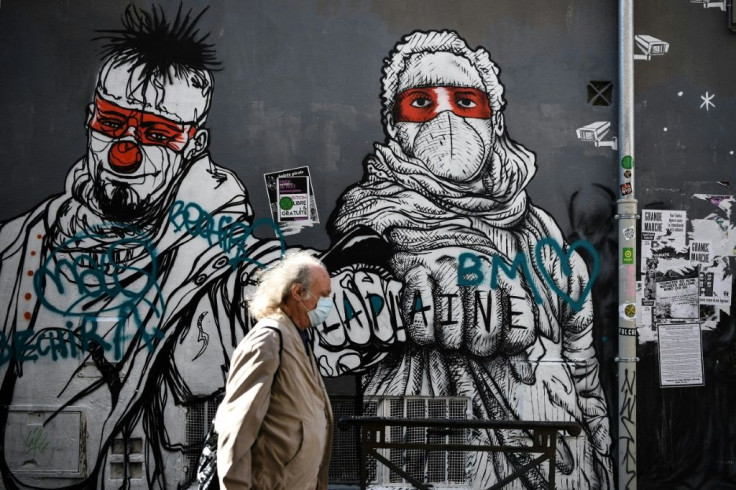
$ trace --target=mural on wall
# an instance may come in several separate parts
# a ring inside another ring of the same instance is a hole
[[[347,358],[372,367],[363,379],[364,394],[371,396],[402,395],[466,396],[471,400],[473,416],[486,419],[576,420],[585,428],[585,438],[565,441],[558,449],[561,488],[603,488],[612,486],[609,422],[593,345],[593,313],[590,293],[598,268],[596,249],[583,240],[568,245],[554,219],[529,201],[525,188],[535,173],[535,155],[511,138],[504,122],[504,87],[498,78],[499,70],[484,47],[473,50],[453,31],[414,32],[397,45],[383,66],[381,115],[387,138],[364,162],[365,177],[343,194],[327,226],[334,243],[349,242],[358,250],[373,250],[372,257],[404,285],[399,300],[407,339],[379,360],[359,354],[366,334],[357,326],[322,330],[316,352],[328,372],[341,372],[346,348],[356,354]],[[470,455],[469,472],[476,487],[487,487],[531,460],[523,455]],[[474,437],[488,445],[503,442],[503,434],[481,430]],[[524,479],[525,486],[543,487],[545,474],[535,468]],[[591,278],[577,249],[584,249],[596,258]],[[375,330],[376,344],[385,344],[390,335],[382,335],[380,324]]]
[[[0,274],[2,314],[2,361],[0,365],[0,466],[6,488],[33,486],[54,473],[102,489],[106,478],[145,478],[147,488],[171,488],[181,483],[164,477],[168,456],[182,453],[182,442],[171,439],[165,423],[171,416],[171,407],[216,394],[222,387],[227,358],[246,328],[241,298],[251,271],[281,256],[285,245],[279,240],[256,242],[251,232],[260,225],[275,230],[270,221],[254,222],[243,186],[233,174],[209,160],[206,123],[213,92],[212,70],[217,68],[212,48],[195,28],[198,18],[180,10],[172,21],[155,9],[151,14],[129,7],[125,12],[123,29],[102,32],[104,60],[87,117],[87,154],[69,170],[64,193],[5,223],[0,231]],[[18,444],[30,437],[43,441],[42,450],[30,453]],[[107,469],[108,451],[124,454],[116,470]],[[133,473],[134,455],[146,458],[145,475]],[[145,447],[132,448],[132,440],[145,440]]]
[[[184,407],[216,397],[223,388],[229,354],[250,325],[242,304],[258,270],[288,251],[280,226],[268,217],[255,219],[245,189],[235,174],[210,160],[207,121],[214,91],[213,72],[219,68],[207,36],[197,29],[202,13],[142,11],[131,6],[125,11],[122,28],[98,33],[104,55],[86,120],[87,153],[70,168],[63,193],[4,223],[0,231],[0,304],[4,304],[0,345],[0,471],[8,489],[47,486],[105,487],[108,480],[142,479],[144,488],[172,488],[189,484],[179,458],[191,447],[176,438]],[[335,312],[315,333],[314,346],[324,376],[361,372],[365,396],[420,395],[468,397],[474,418],[574,421],[582,423],[584,435],[559,441],[557,479],[559,488],[610,488],[613,484],[608,412],[594,342],[593,292],[605,273],[597,249],[607,240],[587,232],[583,216],[575,224],[577,239],[568,242],[553,217],[530,201],[525,189],[535,174],[536,155],[511,138],[504,121],[505,99],[498,68],[485,48],[472,49],[453,31],[413,32],[396,45],[384,67],[380,110],[387,140],[365,159],[365,177],[341,196],[327,226],[333,246],[322,254],[333,274]],[[528,455],[470,454],[467,471],[476,486],[488,486],[531,461]],[[546,488],[547,468],[533,468],[520,484],[527,488]],[[485,430],[474,435],[478,442],[499,443],[518,435]],[[311,181],[301,197],[312,206]]]

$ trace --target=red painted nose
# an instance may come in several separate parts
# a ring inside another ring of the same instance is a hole
[[[140,167],[142,160],[142,154],[140,149],[137,144],[127,141],[122,141],[114,144],[111,149],[108,156],[108,160],[111,167],[114,171],[125,174],[133,173]]]

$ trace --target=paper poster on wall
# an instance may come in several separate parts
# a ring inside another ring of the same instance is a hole
[[[653,257],[642,257],[642,262],[645,263],[645,270],[643,276],[642,304],[651,307],[653,306],[656,298],[656,275],[658,263],[658,259]]]
[[[736,200],[733,195],[720,195],[695,193],[689,201],[689,212],[693,213],[690,220],[689,231],[691,242],[702,241],[709,241],[711,245],[711,257],[736,257],[736,217],[732,211]]]
[[[699,293],[699,266],[688,263],[681,267],[665,269],[658,269],[656,275],[656,296],[654,308],[654,318],[657,323],[672,320],[690,320],[697,321],[700,317],[698,297]]]
[[[264,174],[264,178],[271,211],[272,219],[279,224],[284,235],[296,233],[304,226],[310,226],[315,223],[319,223],[319,219],[309,167],[305,166],[286,170]]]
[[[679,210],[646,210],[642,211],[641,255],[642,259],[640,267],[642,272],[646,271],[647,264],[645,259],[662,256],[687,258],[689,252],[687,250],[686,235],[687,212]]]
[[[636,303],[637,307],[636,324],[639,342],[642,343],[656,340],[656,334],[652,320],[652,305],[644,304],[644,281],[636,281]]]
[[[701,325],[701,330],[711,330],[716,328],[722,313],[729,314],[731,309],[733,269],[736,264],[736,217],[732,211],[736,200],[733,195],[722,192],[729,187],[722,183],[690,182],[684,186],[684,193],[691,196],[687,203],[687,210],[689,218],[688,229],[688,236],[691,260],[700,262],[700,293],[699,297]]]
[[[732,281],[733,277],[730,265],[730,261],[728,257],[718,257],[708,264],[701,265],[700,270],[700,292],[699,299],[701,304],[721,306],[727,307],[723,311],[728,312],[730,307],[732,291]]]
[[[310,206],[309,177],[301,176],[277,177],[277,200],[278,222],[308,220],[310,216]]]
[[[712,251],[713,250],[711,241],[694,240],[690,242],[689,250],[691,262],[696,262],[707,265],[710,264],[713,258]]]
[[[704,386],[703,359],[700,325],[696,322],[688,323],[663,323],[658,325],[658,348],[660,371],[660,386],[665,387]]]

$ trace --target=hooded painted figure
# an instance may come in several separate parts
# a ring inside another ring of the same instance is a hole
[[[365,396],[431,395],[468,397],[474,418],[580,422],[585,431],[579,438],[566,438],[558,443],[557,488],[609,488],[613,486],[608,413],[598,377],[598,365],[592,342],[593,317],[588,270],[575,249],[586,244],[568,245],[553,218],[530,203],[525,188],[535,173],[535,155],[509,137],[504,121],[504,88],[498,78],[499,71],[484,48],[473,50],[454,32],[414,32],[397,45],[384,65],[382,84],[382,118],[388,141],[366,158],[364,179],[343,193],[327,227],[334,243],[359,242],[362,236],[383,244],[362,250],[383,250],[384,264],[403,286],[400,303],[406,341],[398,333],[380,356],[364,357],[353,370],[362,371]],[[468,453],[468,475],[476,488],[486,488],[532,460],[524,454],[472,453]],[[536,466],[515,483],[526,488],[546,488],[547,469]],[[474,435],[480,443],[503,444],[525,434],[482,430]],[[341,357],[331,352],[320,359],[327,372]],[[321,344],[328,345],[335,338],[321,331]]]

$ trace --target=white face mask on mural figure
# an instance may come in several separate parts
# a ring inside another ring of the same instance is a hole
[[[107,219],[126,221],[144,218],[155,213],[158,203],[171,188],[173,182],[189,163],[204,153],[208,142],[208,131],[199,127],[204,123],[210,101],[212,83],[209,77],[200,77],[190,72],[153,76],[147,84],[141,68],[111,60],[103,67],[99,77],[95,100],[88,116],[88,148],[86,160],[87,179],[78,183],[78,195],[94,212]]]
[[[452,106],[453,100],[447,89],[435,89],[438,94],[435,111],[436,116],[422,122],[391,120],[388,126],[389,134],[397,140],[406,154],[419,159],[434,176],[457,183],[468,182],[478,179],[490,161],[494,142],[494,119],[482,117],[463,117],[455,113]],[[486,90],[476,70],[467,59],[447,52],[413,54],[407,61],[405,70],[400,74],[397,95],[417,87],[466,87],[481,92]],[[415,107],[428,102],[420,100],[412,103]]]

